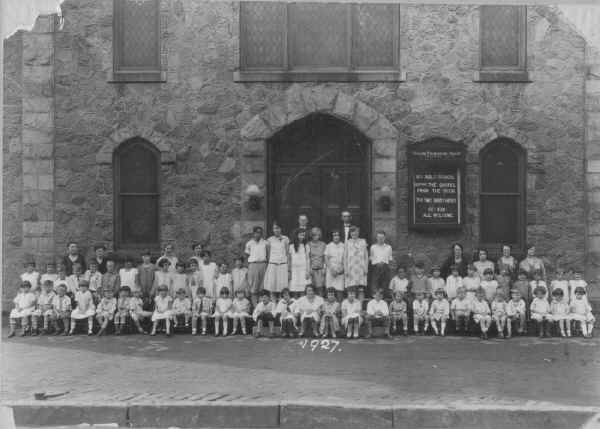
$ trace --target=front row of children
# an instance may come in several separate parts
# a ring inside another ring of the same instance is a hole
[[[468,297],[465,287],[458,287],[456,298],[449,302],[443,288],[436,289],[431,304],[422,291],[417,291],[415,298],[409,303],[402,292],[395,292],[389,305],[383,298],[383,290],[375,290],[374,298],[367,302],[364,296],[364,289],[359,288],[357,297],[354,287],[347,289],[347,297],[340,305],[333,288],[327,289],[326,300],[317,295],[312,285],[307,286],[305,295],[295,300],[291,299],[289,290],[284,289],[279,300],[267,291],[261,292],[261,298],[251,313],[251,303],[240,289],[236,291],[234,299],[230,299],[228,287],[220,289],[220,297],[214,302],[200,286],[193,300],[187,297],[185,288],[177,289],[175,299],[169,295],[169,288],[165,285],[159,285],[152,312],[145,310],[143,298],[139,289],[132,294],[128,286],[121,287],[116,298],[114,291],[107,288],[96,306],[88,282],[83,280],[74,296],[74,307],[64,285],[60,284],[54,292],[51,281],[45,282],[39,294],[32,293],[30,281],[23,281],[14,302],[15,307],[10,314],[10,337],[15,335],[16,325],[21,322],[22,336],[30,332],[34,335],[48,333],[51,323],[56,334],[70,335],[74,333],[78,321],[87,321],[87,333],[92,336],[95,318],[100,328],[97,335],[103,335],[111,322],[118,336],[130,320],[139,333],[147,333],[141,325],[148,318],[152,323],[151,335],[156,335],[159,325],[163,320],[166,336],[179,326],[190,328],[195,336],[200,326],[202,336],[209,330],[209,318],[213,321],[215,335],[229,335],[229,322],[235,335],[241,327],[241,334],[246,336],[249,318],[257,324],[256,332],[259,336],[264,325],[273,336],[275,323],[280,324],[283,337],[296,335],[333,336],[343,327],[348,338],[359,337],[359,327],[364,324],[367,331],[366,337],[371,337],[373,325],[381,325],[388,338],[392,332],[408,334],[410,317],[415,334],[426,333],[430,327],[435,335],[445,336],[448,321],[453,320],[458,334],[466,334],[471,321],[480,327],[482,339],[487,339],[489,327],[494,324],[500,338],[511,338],[514,322],[520,335],[526,333],[526,321],[531,319],[539,336],[550,336],[550,327],[554,324],[562,337],[570,337],[573,321],[585,338],[591,337],[595,319],[584,288],[579,287],[574,290],[575,298],[568,304],[562,289],[553,289],[551,303],[546,298],[546,289],[538,286],[533,292],[535,297],[528,308],[518,289],[512,289],[509,301],[499,289],[490,302],[486,301],[486,292],[482,287],[477,290],[474,298]]]

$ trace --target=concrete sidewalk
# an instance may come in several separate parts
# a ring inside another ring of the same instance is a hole
[[[94,423],[116,423],[138,427],[284,427],[361,428],[374,427],[439,428],[465,428],[539,427],[545,429],[579,427],[600,412],[600,340],[519,338],[484,341],[475,338],[429,337],[340,341],[339,345],[318,343],[314,349],[300,340],[196,337],[181,335],[170,338],[134,336],[91,338],[87,336],[20,338],[3,341],[2,382],[2,401],[12,407],[18,426]],[[34,401],[35,391],[63,395],[44,401]]]

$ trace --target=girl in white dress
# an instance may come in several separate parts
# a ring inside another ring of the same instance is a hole
[[[554,324],[558,324],[562,337],[566,336],[571,337],[570,321],[569,314],[569,306],[564,297],[565,295],[562,289],[558,288],[552,291],[552,300],[550,306],[550,319]]]
[[[229,296],[229,288],[223,287],[220,291],[220,297],[216,300],[214,313],[213,314],[215,329],[215,336],[219,336],[220,330],[220,325],[221,319],[223,322],[223,336],[228,336],[228,320],[232,315],[232,300]]]
[[[238,325],[241,324],[242,334],[246,336],[247,332],[246,327],[247,319],[250,318],[250,304],[249,300],[245,296],[245,290],[241,288],[235,291],[235,298],[233,301],[232,306],[231,315],[233,319],[233,334],[237,334]]]
[[[171,244],[167,244],[164,248],[163,255],[158,258],[156,262],[157,267],[160,267],[160,262],[165,259],[170,262],[169,269],[170,272],[175,272],[178,259],[174,252],[174,246]]]
[[[316,337],[319,335],[318,326],[320,319],[320,311],[323,303],[323,299],[315,294],[314,289],[311,284],[306,287],[306,295],[296,301],[295,307],[301,326],[300,336],[303,336],[305,332],[309,331],[310,333],[312,327],[312,334]]]
[[[342,313],[342,324],[346,330],[346,334],[347,338],[358,338],[360,325],[363,323],[362,312],[362,305],[360,301],[356,299],[356,293],[354,288],[349,288],[347,291],[347,298],[342,303],[341,309]]]
[[[584,289],[583,299],[587,301],[587,293],[588,285],[586,281],[582,277],[581,272],[573,271],[573,278],[569,280],[570,296],[570,301],[572,301],[576,298],[575,296],[575,292],[578,287],[580,287]]]
[[[15,306],[11,312],[9,321],[10,327],[9,338],[15,336],[15,329],[18,322],[20,319],[22,331],[21,336],[25,336],[29,330],[29,320],[35,310],[36,302],[36,296],[31,290],[31,283],[28,281],[23,281],[20,286],[19,291],[13,302]]]
[[[343,296],[343,292],[345,287],[344,264],[345,247],[341,240],[340,232],[336,230],[332,232],[332,241],[326,246],[325,251],[326,279],[325,283],[327,288],[332,288],[336,290],[336,294],[339,301]]]
[[[278,318],[281,325],[282,337],[291,337],[297,332],[295,309],[295,301],[290,296],[290,291],[286,288],[281,292],[281,298],[277,304],[274,313],[277,320]]]
[[[336,299],[335,294],[335,289],[331,288],[328,288],[327,293],[327,300],[323,303],[322,308],[321,326],[320,327],[323,338],[327,337],[330,331],[332,338],[336,338],[336,333],[339,329],[339,324],[338,315],[340,307],[339,303]]]
[[[289,256],[290,278],[289,289],[295,298],[299,298],[304,291],[307,285],[311,283],[310,268],[310,261],[309,248],[304,244],[306,232],[302,230],[298,230],[294,238],[293,243],[289,245]]]
[[[504,338],[504,329],[506,324],[507,318],[506,304],[503,293],[499,291],[495,295],[491,305],[492,320],[496,325],[499,338]]]
[[[171,310],[172,312],[173,327],[176,328],[178,327],[179,319],[183,318],[186,328],[190,327],[190,322],[192,306],[191,299],[186,296],[186,290],[183,288],[179,288],[176,293],[176,296],[173,302]]]
[[[289,240],[286,236],[282,235],[282,230],[275,222],[273,225],[273,235],[267,239],[267,258],[268,262],[264,280],[264,289],[270,292],[274,292],[278,293],[288,286],[288,260]]]
[[[88,320],[88,335],[92,335],[93,325],[93,321],[95,313],[95,308],[93,296],[89,288],[89,283],[86,279],[79,282],[79,289],[75,294],[75,299],[77,306],[71,313],[71,325],[69,335],[73,335],[76,325],[76,321],[86,319]]]
[[[582,287],[577,287],[574,292],[576,297],[571,301],[570,308],[570,319],[575,321],[576,323],[579,322],[581,328],[582,334],[585,338],[591,338],[595,320],[595,318],[592,313],[592,309],[586,297],[586,290]]]
[[[153,323],[152,331],[150,335],[152,336],[156,335],[156,331],[160,320],[164,320],[166,329],[166,336],[170,336],[170,331],[171,327],[170,320],[172,317],[171,309],[172,303],[172,297],[168,295],[168,288],[165,284],[158,287],[158,295],[154,299],[155,305],[155,309],[151,319]]]
[[[216,287],[216,279],[218,275],[218,268],[216,263],[211,261],[211,253],[209,250],[205,250],[201,253],[202,257],[202,262],[200,266],[200,270],[202,271],[203,281],[203,286],[206,291],[206,295],[214,300],[218,297],[218,290]]]
[[[530,309],[531,319],[535,324],[540,338],[544,338],[545,334],[549,336],[549,330],[547,326],[550,319],[550,309],[548,301],[546,297],[546,289],[540,286],[534,289],[533,292],[534,298],[530,305]]]
[[[119,270],[119,278],[121,287],[128,286],[132,292],[139,289],[138,273],[138,269],[133,266],[133,262],[132,258],[128,256],[125,260],[124,267]]]
[[[219,271],[216,278],[215,283],[215,288],[220,291],[224,288],[226,288],[230,291],[233,291],[233,279],[232,275],[228,270],[228,266],[226,262],[221,262],[219,265]]]
[[[450,268],[451,274],[446,278],[445,287],[445,292],[447,297],[450,302],[457,296],[457,290],[463,286],[463,280],[459,274],[459,270],[457,265],[453,264]]]
[[[480,286],[481,280],[474,265],[469,264],[467,269],[468,275],[463,278],[463,286],[466,291],[466,298],[471,302],[475,300],[476,293]]]

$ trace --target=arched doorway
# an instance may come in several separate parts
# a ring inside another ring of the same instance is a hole
[[[319,226],[323,229],[325,242],[330,240],[329,233],[334,229],[339,229],[341,225],[340,214],[342,210],[349,210],[353,217],[353,224],[360,226],[361,236],[369,238],[370,232],[370,141],[358,130],[346,122],[330,115],[318,113],[313,113],[284,127],[267,140],[268,202],[268,222],[270,226],[275,219],[282,225],[285,234],[290,234],[297,226],[297,214],[304,213],[308,215],[311,226]]]

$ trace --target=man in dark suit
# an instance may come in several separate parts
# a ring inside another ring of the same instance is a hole
[[[305,232],[305,236],[304,243],[305,245],[310,239],[310,231],[309,220],[307,215],[303,213],[302,213],[298,215],[298,227],[294,230],[293,234],[296,235],[299,231],[303,231]],[[289,237],[290,240],[293,241],[294,237]]]
[[[341,237],[341,241],[345,242],[350,236],[350,232],[349,231],[352,226],[352,216],[350,212],[346,210],[341,212],[341,219],[342,223],[339,229],[340,231]]]
[[[106,273],[106,264],[107,260],[105,256],[106,247],[101,244],[99,244],[94,246],[95,256],[95,260],[98,265],[98,271],[102,274]]]
[[[79,252],[78,245],[74,242],[70,242],[67,247],[68,251],[67,255],[64,256],[63,261],[64,268],[67,275],[73,274],[73,266],[75,263],[79,263],[81,267],[83,274],[86,270],[86,265],[84,257]]]

